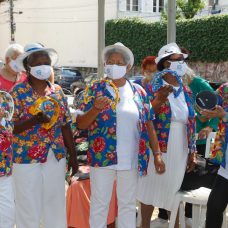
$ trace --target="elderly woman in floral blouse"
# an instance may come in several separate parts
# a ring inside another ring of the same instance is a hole
[[[14,125],[14,136],[13,140],[14,144],[13,159],[14,165],[13,178],[15,183],[16,197],[16,222],[17,228],[25,228],[40,227],[40,221],[45,228],[66,228],[65,198],[65,179],[66,153],[68,152],[70,156],[70,165],[73,170],[73,175],[77,170],[76,154],[70,125],[71,121],[70,115],[66,100],[62,91],[58,85],[51,84],[48,80],[52,71],[51,65],[55,64],[57,58],[57,54],[55,50],[50,48],[45,48],[39,44],[30,44],[25,47],[25,53],[18,57],[18,64],[26,70],[28,80],[15,86],[11,93],[15,104],[15,110],[13,119]],[[37,105],[38,112],[33,111]]]
[[[166,166],[166,172],[159,176],[154,170],[153,162],[149,164],[148,175],[139,179],[137,198],[141,203],[142,219],[142,228],[150,228],[150,222],[154,207],[159,207],[171,211],[176,193],[180,188],[185,173],[186,167],[190,170],[194,167],[194,156],[196,149],[194,137],[195,127],[194,110],[191,97],[191,92],[189,88],[184,86],[180,77],[185,73],[185,69],[186,64],[184,60],[187,56],[181,52],[178,46],[174,43],[171,43],[161,48],[156,59],[157,65],[159,71],[154,77],[151,84],[148,84],[147,88],[148,96],[152,103],[156,117],[154,124],[158,137],[158,139],[164,162]],[[189,162],[187,167],[188,155],[189,157]]]
[[[137,172],[142,176],[147,174],[147,167],[149,160],[151,145],[154,155],[154,160],[156,171],[161,174],[165,169],[161,156],[156,135],[152,121],[154,117],[153,111],[148,100],[144,90],[139,85],[130,83],[125,77],[126,73],[130,70],[133,65],[134,59],[132,52],[120,42],[105,48],[103,54],[106,75],[108,79],[94,82],[84,95],[85,102],[81,105],[81,113],[77,117],[77,123],[79,128],[84,129],[89,129],[89,143],[88,160],[91,167],[91,197],[90,228],[101,228],[106,227],[107,215],[113,187],[113,183],[116,178],[117,186],[118,210],[118,228],[128,227],[131,228],[136,227],[136,194]]]

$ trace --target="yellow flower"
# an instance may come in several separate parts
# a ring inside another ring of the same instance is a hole
[[[26,145],[30,147],[34,144],[34,141],[26,141]]]
[[[20,164],[22,161],[22,157],[19,157],[19,156],[15,159],[15,163]]]
[[[22,148],[18,148],[20,149],[17,149],[16,153],[19,154],[21,154],[23,152]]]

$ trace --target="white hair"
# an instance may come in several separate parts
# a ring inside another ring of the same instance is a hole
[[[11,58],[13,57],[15,53],[23,53],[24,51],[24,49],[22,45],[16,43],[14,44],[9,45],[5,52],[5,60],[7,57]]]
[[[106,62],[110,56],[114,53],[118,53],[122,55],[124,60],[127,65],[130,63],[130,56],[124,51],[117,48],[114,48],[110,50],[105,53],[104,59],[105,63],[106,63]]]
[[[188,85],[190,84],[196,75],[194,71],[188,66],[187,65],[187,69],[185,74],[183,75],[182,80],[183,80],[183,84]]]

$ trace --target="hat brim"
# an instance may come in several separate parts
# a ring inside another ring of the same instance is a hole
[[[17,57],[19,58],[16,59],[17,63],[17,64],[19,68],[20,69],[24,71],[26,71],[25,67],[24,69],[24,65],[23,63],[26,58],[32,54],[38,52],[42,51],[47,52],[47,53],[49,56],[51,60],[51,66],[53,66],[57,63],[58,59],[58,55],[56,51],[54,50],[56,49],[50,48],[42,48],[40,49],[32,50],[24,53]]]
[[[184,57],[185,60],[188,56],[188,54],[180,53],[166,53],[164,55],[160,56],[159,56],[155,59],[155,63],[157,64],[163,59],[166,57],[167,57],[174,54],[182,54]]]
[[[115,45],[111,45],[106,47],[105,47],[102,53],[103,62],[104,62],[106,61],[105,57],[107,53],[108,52],[112,50],[121,51],[125,53],[129,56],[130,60],[129,65],[130,63],[131,68],[133,67],[134,63],[134,56],[131,50],[125,46]]]

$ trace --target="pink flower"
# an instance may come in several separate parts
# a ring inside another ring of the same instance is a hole
[[[108,133],[111,135],[113,135],[116,131],[114,127],[108,129]]]
[[[0,150],[5,151],[11,146],[12,142],[12,134],[10,132],[6,131],[2,131],[2,133],[0,135]]]
[[[110,118],[110,116],[106,113],[104,114],[103,114],[101,118],[105,121],[109,120]]]

